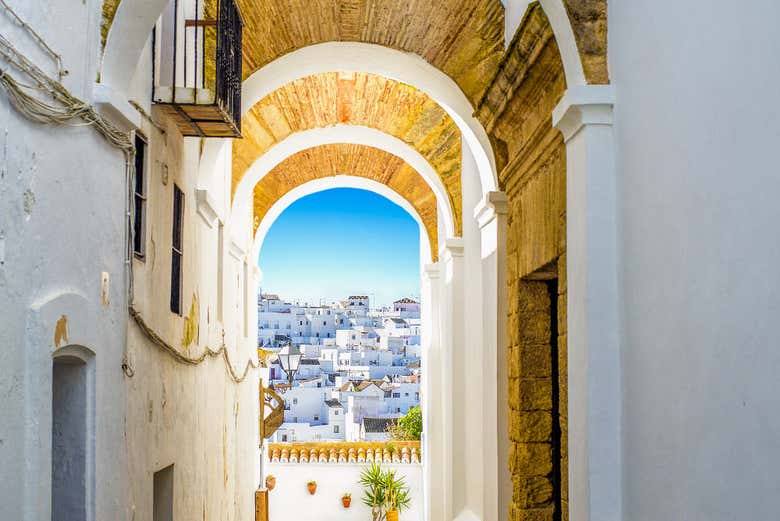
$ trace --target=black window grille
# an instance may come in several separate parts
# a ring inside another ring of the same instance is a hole
[[[234,0],[221,0],[219,4],[217,40],[216,89],[216,101],[221,108],[230,115],[237,130],[240,134],[241,114],[242,60],[242,37],[243,25],[240,13]]]
[[[181,315],[181,296],[182,266],[183,246],[182,242],[183,228],[184,194],[178,186],[174,185],[173,202],[172,250],[171,286],[170,303],[170,308],[172,312]]]
[[[159,46],[156,32],[154,36],[156,62],[153,98],[156,103],[170,104],[178,106],[167,113],[175,117],[183,135],[206,137],[240,137],[241,113],[242,53],[243,22],[236,0],[173,0],[164,17]],[[197,93],[201,89],[205,89],[207,93]]]
[[[135,140],[134,179],[134,197],[133,220],[133,251],[136,256],[140,258],[144,258],[145,252],[145,224],[146,202],[147,198],[146,193],[146,168],[147,144],[143,137],[136,133]]]

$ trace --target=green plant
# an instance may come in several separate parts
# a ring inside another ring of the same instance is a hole
[[[351,494],[350,493],[347,493],[343,494],[342,498],[351,498]]]
[[[391,438],[398,441],[418,441],[421,439],[422,427],[422,414],[420,406],[416,406],[409,409],[409,411],[395,423],[388,425],[388,432]]]
[[[363,503],[371,508],[373,521],[385,521],[388,510],[402,511],[408,508],[411,502],[410,491],[403,478],[396,477],[396,471],[383,471],[379,463],[374,462],[362,471],[359,482],[364,490]]]
[[[405,482],[404,478],[396,478],[396,471],[388,471],[385,484],[386,488],[385,497],[385,510],[396,510],[400,512],[408,508],[411,502],[410,491]]]

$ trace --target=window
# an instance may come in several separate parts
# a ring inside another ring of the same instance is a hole
[[[399,407],[396,408],[396,413],[400,413],[401,412],[401,408]]]
[[[333,432],[335,433],[339,433],[339,426],[337,425],[336,424],[333,428]]]
[[[287,442],[288,440],[288,436],[285,434],[281,436],[282,440],[282,442]]]
[[[327,324],[327,322],[325,321],[323,321],[323,326],[326,326]]]
[[[298,417],[296,416],[297,417],[293,417],[292,420],[293,423],[297,423],[298,421]]]
[[[171,279],[170,308],[172,312],[181,315],[182,310],[181,299],[182,267],[182,238],[183,232],[182,228],[183,224],[184,195],[178,186],[174,185],[173,190],[173,214],[172,237],[172,256]]]
[[[153,521],[173,521],[174,466],[171,465],[153,474]]]
[[[392,395],[393,398],[400,398],[400,393],[398,392],[393,392]]]
[[[339,414],[339,410],[335,410],[334,413],[335,416],[338,416]]]
[[[405,393],[404,394],[405,397],[409,397],[409,393],[407,392]]]
[[[297,404],[298,403],[298,399],[297,398],[293,398],[293,404]]]
[[[147,179],[146,181],[147,144],[143,137],[136,132],[135,139],[135,155],[134,162],[135,172],[134,176],[133,223],[133,251],[136,257],[143,259],[145,255],[145,220],[147,193],[146,190]]]
[[[319,421],[319,415],[314,415],[314,421]]]

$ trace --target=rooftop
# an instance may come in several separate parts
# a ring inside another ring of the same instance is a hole
[[[419,464],[421,460],[421,446],[419,441],[394,441],[390,442],[315,442],[293,443],[268,443],[269,461],[276,463],[358,463],[375,461],[389,463]]]
[[[363,418],[363,421],[362,421],[365,432],[370,433],[384,433],[388,431],[388,427],[397,424],[398,418]]]

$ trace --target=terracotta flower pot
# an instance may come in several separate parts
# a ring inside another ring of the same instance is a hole
[[[386,521],[398,521],[399,517],[399,512],[396,510],[388,510],[386,513]]]
[[[265,484],[266,488],[270,491],[274,489],[276,484],[276,478],[273,476],[267,476],[265,479]]]
[[[313,495],[316,493],[317,488],[317,484],[313,482],[309,483],[307,483],[307,487],[310,494]]]
[[[349,508],[351,504],[351,497],[342,497],[341,500],[344,508]]]

